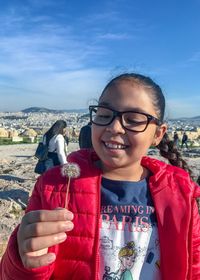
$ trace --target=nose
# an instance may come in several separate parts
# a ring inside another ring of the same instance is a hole
[[[121,118],[119,117],[115,117],[113,121],[106,127],[106,130],[112,133],[113,134],[125,134],[125,129],[123,127],[121,122],[122,122]]]

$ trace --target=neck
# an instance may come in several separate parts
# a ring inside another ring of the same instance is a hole
[[[103,173],[103,177],[113,180],[135,181],[139,181],[149,176],[149,171],[140,164],[136,164],[133,166],[127,167],[115,168],[117,167],[112,168],[107,166],[102,165],[101,168]]]

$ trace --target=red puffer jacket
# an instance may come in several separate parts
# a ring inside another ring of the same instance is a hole
[[[101,172],[93,163],[98,160],[96,155],[91,151],[83,150],[70,154],[69,161],[78,163],[81,169],[81,176],[77,179],[72,179],[70,189],[69,208],[74,214],[74,229],[70,232],[66,241],[58,246],[48,249],[57,253],[57,258],[55,262],[47,267],[43,267],[36,269],[28,270],[24,268],[17,253],[16,230],[12,235],[0,266],[0,280],[45,280],[49,279],[56,280],[98,280],[99,258],[98,252],[99,240],[100,198]],[[163,280],[200,280],[200,219],[195,198],[200,196],[200,188],[190,181],[188,174],[184,171],[180,169],[148,157],[142,158],[142,165],[149,169],[153,174],[150,178],[149,185],[155,206],[157,218],[160,243],[161,257],[160,267]],[[57,167],[49,171],[39,178],[35,186],[27,211],[39,209],[53,209],[57,207],[64,207],[66,186],[66,179],[60,175],[60,168]]]

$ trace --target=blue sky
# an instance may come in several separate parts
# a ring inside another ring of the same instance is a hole
[[[97,98],[105,85],[112,77],[126,71],[138,72],[150,76],[162,87],[167,101],[166,116],[170,117],[193,116],[200,115],[200,19],[199,15],[200,9],[200,0],[170,0],[166,1],[160,0],[104,0],[100,1],[80,0],[62,0],[58,1],[52,0],[11,0],[1,1],[0,18],[0,111],[17,111],[28,107],[39,106],[56,109],[87,108],[93,99]]]

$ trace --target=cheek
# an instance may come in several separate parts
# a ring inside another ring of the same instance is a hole
[[[152,133],[150,132],[146,132],[148,133],[140,133],[136,135],[136,133],[134,136],[129,135],[128,140],[129,138],[129,142],[134,150],[135,152],[135,148],[139,148],[136,150],[139,152],[146,153],[146,151],[151,145],[153,141],[154,137]]]
[[[93,146],[95,149],[96,142],[97,144],[100,139],[102,132],[102,131],[101,127],[98,127],[94,125],[92,125],[91,135],[92,139]]]

